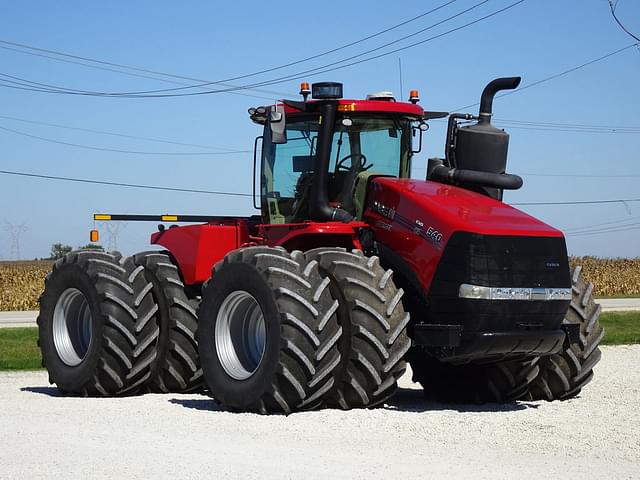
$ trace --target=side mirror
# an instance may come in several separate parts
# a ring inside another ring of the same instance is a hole
[[[268,122],[271,133],[271,143],[276,144],[283,144],[287,143],[286,128],[286,119],[283,105],[278,105],[269,109]]]
[[[412,126],[412,137],[416,137],[417,134],[419,140],[417,149],[412,147],[412,154],[416,154],[421,152],[422,148],[423,133],[429,129],[429,125],[425,122],[421,122],[416,126]]]

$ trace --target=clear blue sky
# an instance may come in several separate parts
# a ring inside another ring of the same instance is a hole
[[[0,39],[131,66],[209,80],[218,80],[281,65],[340,46],[396,24],[447,1],[409,1],[387,4],[325,0],[321,2],[178,2],[156,1],[116,2],[8,2],[0,17]],[[304,78],[310,81],[337,80],[345,84],[345,96],[360,98],[373,91],[390,90],[400,94],[398,58],[401,62],[405,98],[409,89],[419,88],[425,109],[447,110],[477,102],[484,84],[497,76],[522,75],[522,87],[634,43],[614,22],[606,0],[529,0],[499,15],[431,42],[355,66]],[[635,127],[634,133],[567,132],[506,127],[511,135],[508,171],[524,175],[524,188],[506,195],[506,202],[593,200],[640,197],[640,92],[640,50],[633,48],[562,77],[495,101],[495,118],[524,121]],[[110,98],[48,94],[0,87],[0,116],[211,146],[250,151],[259,129],[248,120],[246,109],[284,96],[297,98],[299,79],[263,88],[273,93],[222,94],[172,98]],[[22,258],[46,257],[53,241],[78,246],[87,243],[93,212],[134,213],[253,214],[250,198],[142,190],[41,180],[0,175],[0,259],[10,259],[11,245],[5,222],[28,226],[21,239]],[[211,190],[251,192],[251,157],[249,153],[202,156],[137,155],[93,150],[56,144],[0,130],[0,169],[54,175]],[[640,202],[622,204],[521,207],[558,228],[565,229],[604,224],[619,231],[567,237],[570,254],[640,257]],[[33,81],[83,90],[134,91],[170,88],[178,85],[53,60],[0,48],[0,73]],[[44,126],[0,117],[0,127],[64,142],[121,150],[160,152],[205,152],[209,150]],[[235,82],[240,84],[287,75],[333,62],[405,36],[472,6],[481,0],[457,0],[446,8],[366,42],[300,65]],[[393,46],[398,47],[433,36],[509,5],[514,0],[491,0],[460,17]],[[129,224],[118,234],[118,247],[126,254],[145,249],[154,224]],[[415,161],[414,177],[423,177],[426,158],[443,154],[444,123],[432,122],[423,152]],[[632,32],[640,36],[640,1],[619,0],[617,14]],[[108,233],[101,227],[104,243]]]

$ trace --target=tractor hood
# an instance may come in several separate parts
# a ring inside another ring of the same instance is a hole
[[[457,231],[488,235],[562,237],[562,232],[523,212],[504,203],[480,194],[457,187],[430,181],[386,178],[377,178],[371,181],[367,212],[374,212],[390,220],[397,219],[400,223],[409,224],[413,228],[422,223],[425,229],[431,227],[443,235],[441,241]]]
[[[456,265],[451,270],[466,272],[474,278],[486,278],[485,284],[492,286],[527,287],[543,285],[564,286],[568,270],[566,248],[563,235],[560,231],[513,207],[484,195],[453,186],[427,181],[378,177],[370,181],[363,218],[371,228],[379,253],[385,262],[402,275],[421,292],[429,291],[442,257]],[[558,276],[555,272],[561,272],[561,279],[556,282]],[[541,273],[531,274],[532,270]]]

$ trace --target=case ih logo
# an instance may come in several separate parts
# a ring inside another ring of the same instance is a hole
[[[381,203],[377,201],[373,201],[373,210],[390,219],[394,219],[396,212],[393,208],[388,207]]]

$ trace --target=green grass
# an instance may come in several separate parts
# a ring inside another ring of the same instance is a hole
[[[0,370],[33,370],[41,368],[41,360],[40,351],[36,344],[38,328],[9,328],[0,330]],[[640,312],[607,312],[602,314],[600,320],[605,329],[605,336],[601,344],[608,345],[635,344],[640,343]]]
[[[601,315],[600,320],[601,325],[605,328],[605,335],[602,344],[609,345],[632,344],[640,343],[640,312],[636,311],[630,312],[606,312]]]
[[[32,370],[41,368],[41,358],[40,351],[36,344],[39,329],[35,328],[6,328],[0,329],[0,370]]]

